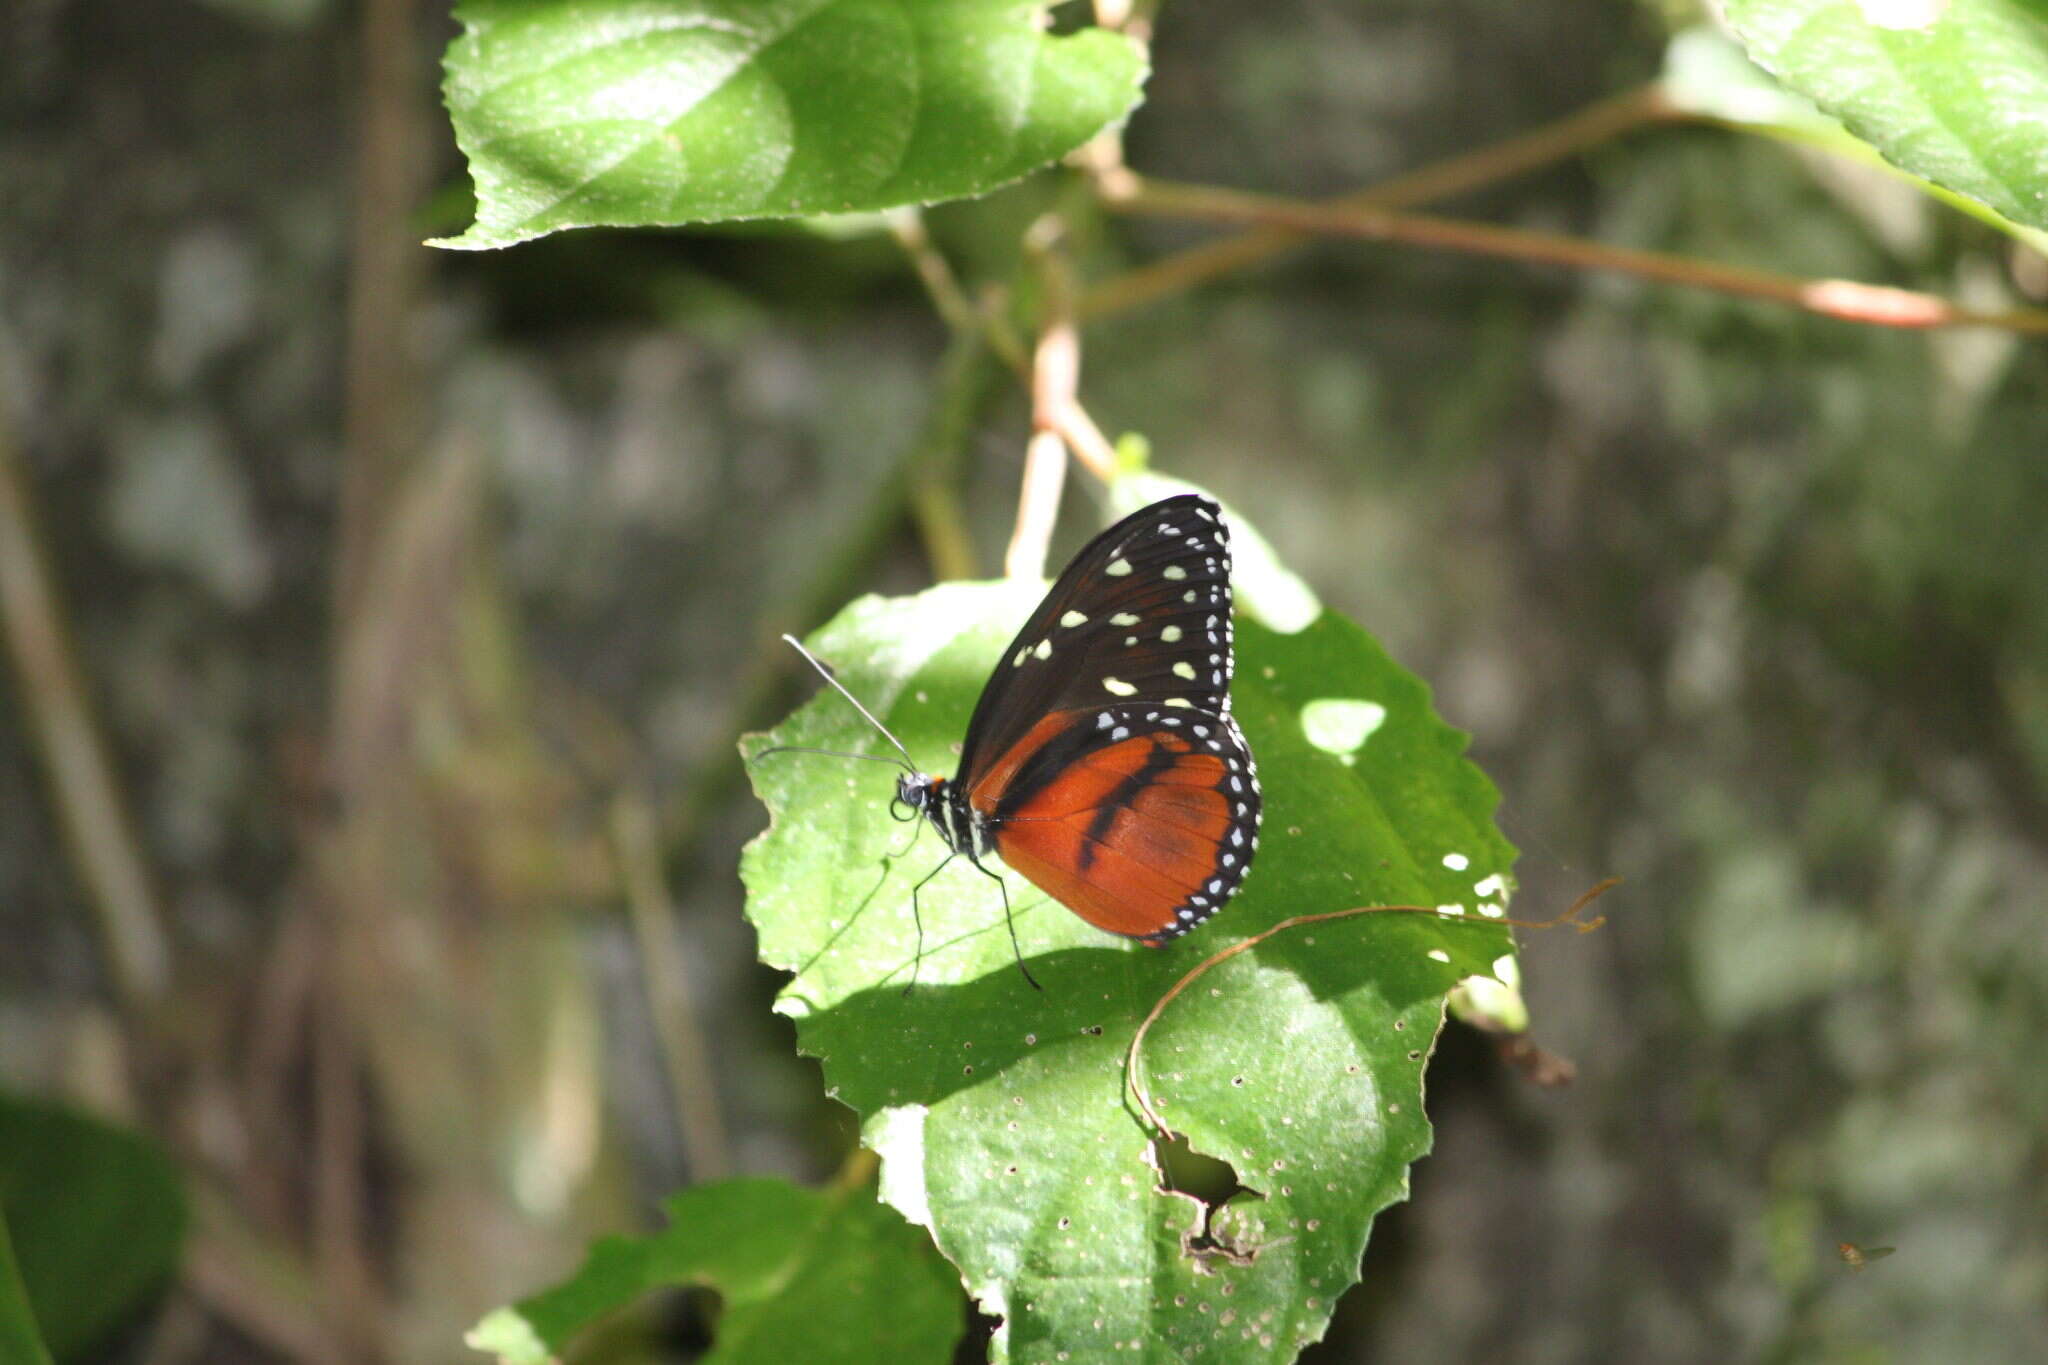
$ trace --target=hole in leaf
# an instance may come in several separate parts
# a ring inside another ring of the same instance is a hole
[[[1195,1151],[1184,1135],[1176,1134],[1166,1142],[1154,1141],[1151,1148],[1151,1158],[1160,1175],[1160,1190],[1188,1195],[1208,1209],[1220,1205],[1244,1188],[1234,1168],[1226,1161]]]
[[[1228,1162],[1194,1150],[1184,1135],[1174,1135],[1170,1140],[1155,1140],[1148,1152],[1160,1178],[1158,1192],[1182,1195],[1195,1201],[1203,1211],[1200,1230],[1182,1236],[1183,1253],[1203,1266],[1217,1259],[1248,1266],[1266,1246],[1274,1244],[1263,1238],[1263,1225],[1258,1211],[1266,1196],[1242,1183],[1235,1168]]]

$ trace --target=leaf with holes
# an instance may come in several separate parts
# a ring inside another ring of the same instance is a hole
[[[1428,1149],[1421,1076],[1451,988],[1513,951],[1501,914],[1512,851],[1492,823],[1496,792],[1462,755],[1465,739],[1434,715],[1427,690],[1353,624],[1325,611],[1289,634],[1241,621],[1233,706],[1258,759],[1265,801],[1263,843],[1241,893],[1203,929],[1161,951],[1099,933],[1011,873],[1016,932],[1042,993],[1017,972],[995,888],[958,859],[924,889],[925,948],[914,991],[911,886],[938,862],[935,841],[889,819],[893,774],[880,766],[791,753],[750,760],[752,780],[774,819],[741,866],[764,960],[795,973],[778,1002],[883,1161],[882,1197],[931,1231],[986,1311],[1004,1320],[993,1347],[996,1360],[1094,1359],[1122,1346],[1135,1360],[1284,1360],[1324,1333],[1335,1298],[1356,1280],[1372,1216],[1406,1193],[1408,1166]],[[812,646],[934,772],[948,772],[985,677],[1039,593],[1007,584],[950,584],[907,599],[861,599],[815,636]],[[1244,1189],[1220,1205],[1161,1191],[1148,1134],[1125,1099],[1123,1057],[1139,1019],[1181,975],[1214,951],[1296,914],[1384,903],[1461,906],[1464,918],[1370,914],[1284,933],[1217,967],[1166,1010],[1145,1044],[1152,1097],[1196,1151],[1229,1161]],[[770,735],[749,737],[749,753],[776,743],[888,752],[841,697],[824,691]]]
[[[445,100],[477,188],[478,222],[445,246],[487,249],[582,225],[640,226],[863,212],[982,194],[1048,164],[1125,118],[1137,102],[1145,74],[1143,50],[1124,35],[1097,29],[1056,37],[1043,29],[1045,5],[1034,0],[461,0],[455,11],[465,30],[445,56]]]
[[[2018,224],[2048,229],[2048,5],[2034,0],[1727,0],[1725,18],[1752,58],[1905,170],[1977,201]]]
[[[812,1191],[771,1179],[735,1179],[686,1190],[665,1202],[670,1227],[646,1238],[611,1237],[596,1243],[581,1270],[561,1284],[490,1314],[467,1335],[468,1344],[513,1365],[547,1365],[580,1332],[618,1308],[659,1288],[709,1286],[722,1296],[717,1345],[703,1360],[721,1365],[890,1361],[899,1365],[949,1361],[962,1331],[961,1301],[952,1276],[925,1236],[875,1201],[872,1184]]]
[[[0,1213],[10,1233],[19,1278],[50,1351],[63,1360],[83,1356],[135,1312],[174,1269],[187,1214],[176,1168],[159,1148],[139,1135],[64,1108],[0,1095]]]

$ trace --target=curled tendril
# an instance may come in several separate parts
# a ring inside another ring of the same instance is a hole
[[[1290,917],[1257,934],[1220,950],[1192,968],[1159,998],[1134,1033],[1126,1058],[1125,1078],[1130,1095],[1145,1118],[1162,1137],[1170,1140],[1175,1134],[1154,1110],[1143,1074],[1141,1048],[1148,1033],[1170,1003],[1211,968],[1286,931],[1303,926],[1373,914],[1389,913],[1418,914],[1471,922],[1459,914],[1433,907],[1406,905],[1359,906]],[[1581,933],[1594,931],[1606,923],[1604,915],[1582,920],[1581,914],[1592,902],[1621,882],[1619,878],[1607,878],[1586,891],[1562,913],[1542,922],[1500,917],[1486,922],[1536,930],[1549,930],[1569,924]]]

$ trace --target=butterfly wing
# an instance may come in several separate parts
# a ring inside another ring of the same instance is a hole
[[[1253,758],[1229,710],[1232,647],[1228,531],[1215,502],[1187,494],[1151,505],[1109,529],[1079,553],[1003,656],[976,711],[963,752],[961,782],[1005,861],[1096,927],[1157,944],[1179,936],[1218,910],[1236,890],[1256,847],[1261,805]]]
[[[1096,711],[1125,702],[1163,705],[1176,698],[1190,709],[1226,713],[1231,672],[1231,611],[1229,535],[1216,502],[1189,493],[1151,504],[1107,529],[1076,554],[996,665],[967,728],[958,777],[970,792],[1045,718],[1064,711]]]
[[[1146,725],[1143,712],[1118,711],[1107,734],[1126,736],[1106,743],[1075,730],[1048,741],[1045,752],[1074,751],[1047,779],[998,804],[990,819],[995,846],[1004,861],[1096,927],[1159,945],[1186,932],[1222,908],[1239,887],[1257,846],[1262,801],[1250,752],[1231,717],[1200,716],[1168,729],[1164,718]]]

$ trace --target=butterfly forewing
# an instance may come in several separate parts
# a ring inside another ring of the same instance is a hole
[[[1149,505],[1104,531],[1076,555],[998,662],[969,723],[958,779],[970,791],[1028,731],[1054,713],[1149,702],[1220,713],[1227,712],[1232,653],[1229,537],[1217,503],[1191,493]]]
[[[1005,861],[1097,927],[1156,943],[1176,937],[1215,912],[1235,892],[1256,846],[1260,806],[1254,763],[1229,709],[1232,647],[1228,533],[1216,504],[1196,494],[1151,505],[1107,530],[1079,553],[998,663],[969,728],[959,780]]]

